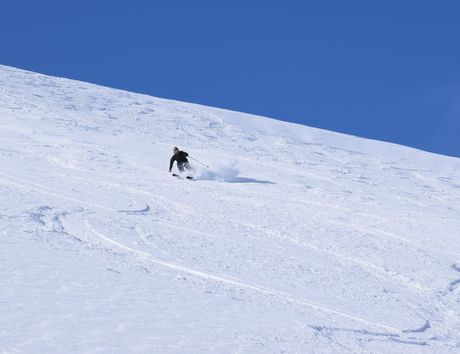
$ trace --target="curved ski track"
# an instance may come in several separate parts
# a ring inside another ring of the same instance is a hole
[[[368,326],[379,328],[388,332],[383,334],[378,334],[379,336],[383,335],[392,338],[407,334],[423,333],[432,327],[426,325],[428,321],[424,319],[425,325],[419,327],[424,330],[412,329],[401,329],[385,324],[370,320],[344,312],[335,310],[316,302],[294,298],[290,294],[254,284],[249,284],[238,280],[234,280],[224,276],[219,276],[190,268],[171,262],[163,261],[155,258],[148,252],[140,251],[125,245],[110,238],[96,230],[86,218],[85,224],[89,231],[102,241],[136,256],[153,264],[179,272],[185,273],[193,276],[231,286],[246,289],[263,295],[272,297],[284,302],[296,304],[305,307],[351,320],[362,324]],[[15,177],[7,173],[0,171],[0,181],[27,191],[32,190],[44,194],[89,206],[116,213],[121,211],[114,208],[64,195],[61,191],[56,190],[43,185]],[[223,238],[196,230],[181,228],[185,231],[192,232],[224,241],[240,243],[249,246],[241,242]],[[369,267],[376,271],[375,267],[356,260],[348,259],[337,254],[333,253],[331,255],[341,258],[346,261],[350,261],[365,267]],[[150,207],[146,204],[145,208],[126,212],[130,212],[134,215],[138,215],[149,211]],[[154,221],[168,227],[177,228],[176,226],[164,222]],[[355,330],[349,330],[371,335],[373,332]],[[131,191],[136,191],[143,194],[149,194],[148,192],[136,190],[130,187]],[[319,252],[327,252],[318,248]],[[386,273],[385,275],[391,279]],[[412,337],[412,340],[417,339]]]

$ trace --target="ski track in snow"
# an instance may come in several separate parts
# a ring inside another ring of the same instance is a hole
[[[195,270],[172,263],[155,259],[150,253],[145,252],[134,249],[116,241],[95,230],[86,219],[86,225],[91,232],[104,241],[121,249],[132,253],[145,259],[154,264],[174,270],[210,280],[220,282],[231,286],[235,286],[247,289],[269,296],[274,296],[288,302],[318,310],[331,314],[346,318],[360,323],[385,330],[391,332],[386,335],[391,339],[395,334],[410,333],[420,333],[429,328],[429,325],[422,326],[423,330],[418,329],[412,330],[404,329],[400,329],[345,313],[331,309],[316,303],[304,300],[295,299],[288,294],[261,286],[248,284],[223,277]],[[9,180],[1,178],[4,182],[12,184],[23,189],[29,189],[41,193],[52,195],[52,196],[114,212],[122,212],[132,215],[149,212],[150,208],[149,205],[140,210],[117,210],[94,203],[66,196],[61,193],[46,186],[17,178],[0,171],[0,174],[18,182],[12,182]],[[224,240],[228,242],[237,243],[247,246],[245,243],[227,239],[204,232],[178,227],[167,223],[156,221],[156,223],[172,228],[188,232],[196,233],[217,239],[221,241]],[[339,255],[334,253],[333,256],[365,267],[371,269],[378,270],[378,268],[372,265]],[[310,247],[321,253],[326,251]],[[360,331],[361,334],[367,331]]]
[[[318,310],[327,313],[350,319],[359,323],[383,329],[390,332],[385,335],[393,341],[395,334],[399,335],[403,333],[422,333],[430,327],[429,325],[422,326],[421,329],[409,330],[400,329],[376,322],[364,319],[354,315],[334,310],[313,302],[296,299],[288,294],[256,285],[253,285],[195,270],[172,263],[158,260],[154,258],[149,253],[137,250],[115,241],[97,231],[86,221],[87,228],[98,237],[104,241],[121,249],[132,253],[143,258],[147,258],[152,263],[174,270],[210,280],[220,282],[232,286],[240,287],[272,297],[276,297],[288,302]],[[144,214],[150,210],[149,206],[139,210],[118,210],[98,204],[63,195],[60,191],[50,188],[44,185],[20,179],[0,171],[0,174],[8,178],[0,178],[4,183],[13,185],[24,190],[30,190],[85,205],[116,213],[123,212],[131,215]],[[184,231],[197,233],[209,237],[234,243],[246,244],[234,240],[230,240],[207,233],[175,226],[164,222],[156,221],[156,223],[169,227]],[[356,260],[344,257],[337,254],[331,254],[335,257],[375,270],[375,266]],[[457,281],[450,283],[450,288],[453,288]],[[365,335],[366,330],[356,331]],[[325,250],[315,249],[321,253]]]
[[[312,250],[319,253],[328,255],[340,260],[345,264],[351,264],[360,266],[370,272],[374,275],[386,279],[399,282],[411,288],[415,288],[419,291],[427,291],[428,289],[422,285],[397,273],[392,274],[392,273],[373,264],[361,261],[352,257],[348,257],[336,252],[330,252],[311,245],[306,246]],[[139,210],[116,210],[109,207],[63,195],[61,192],[42,185],[20,179],[0,171],[0,174],[18,182],[12,182],[8,180],[0,178],[0,180],[17,186],[23,189],[27,189],[46,194],[56,197],[76,202],[84,205],[88,205],[109,211],[130,214],[130,215],[141,214],[149,212],[150,208],[148,205],[144,208]],[[197,230],[182,228],[174,225],[159,221],[153,221],[156,223],[173,229],[195,233],[223,241],[239,244],[244,246],[248,246],[247,243],[237,241]]]
[[[0,320],[0,352],[208,352],[359,352],[456,353],[460,347],[460,316],[457,310],[460,285],[460,187],[460,161],[391,144],[382,143],[243,114],[129,93],[0,66],[0,163],[0,232],[0,266],[7,276],[0,279]],[[167,172],[171,146],[178,145],[211,165],[209,172],[196,163],[197,177],[192,183],[171,177]]]
[[[0,180],[7,184],[13,185],[27,191],[34,191],[40,193],[49,195],[55,197],[65,199],[69,201],[76,202],[79,204],[87,205],[110,211],[116,212],[118,210],[91,202],[90,202],[67,196],[61,194],[57,191],[42,185],[20,179],[0,171],[0,174],[9,178],[10,179],[1,178],[0,176]]]
[[[256,285],[246,284],[241,282],[195,270],[172,263],[161,261],[153,258],[151,254],[145,252],[139,251],[117,242],[96,231],[86,220],[86,224],[90,231],[103,240],[116,246],[122,249],[133,253],[138,256],[146,257],[151,262],[157,265],[168,268],[199,277],[227,284],[231,286],[236,286],[255,291],[266,295],[279,297],[280,298],[293,303],[305,306],[331,314],[350,319],[363,324],[377,327],[391,332],[400,333],[405,331],[383,324],[368,320],[349,314],[340,312],[309,301],[295,299],[284,293]]]

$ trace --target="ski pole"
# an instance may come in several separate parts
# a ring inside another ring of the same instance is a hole
[[[207,168],[209,168],[209,166],[202,162],[189,155],[187,156],[199,163],[203,165]]]

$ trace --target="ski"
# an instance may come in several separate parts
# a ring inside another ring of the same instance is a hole
[[[183,178],[182,176],[178,174],[172,173],[172,176],[179,178]],[[185,176],[185,179],[193,180],[193,176]]]

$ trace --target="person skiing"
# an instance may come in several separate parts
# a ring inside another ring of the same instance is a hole
[[[187,158],[188,154],[187,152],[183,151],[181,151],[176,145],[173,150],[173,155],[170,160],[169,172],[171,172],[173,167],[174,161],[177,161],[177,166],[179,170],[182,174],[185,170],[192,170]]]

